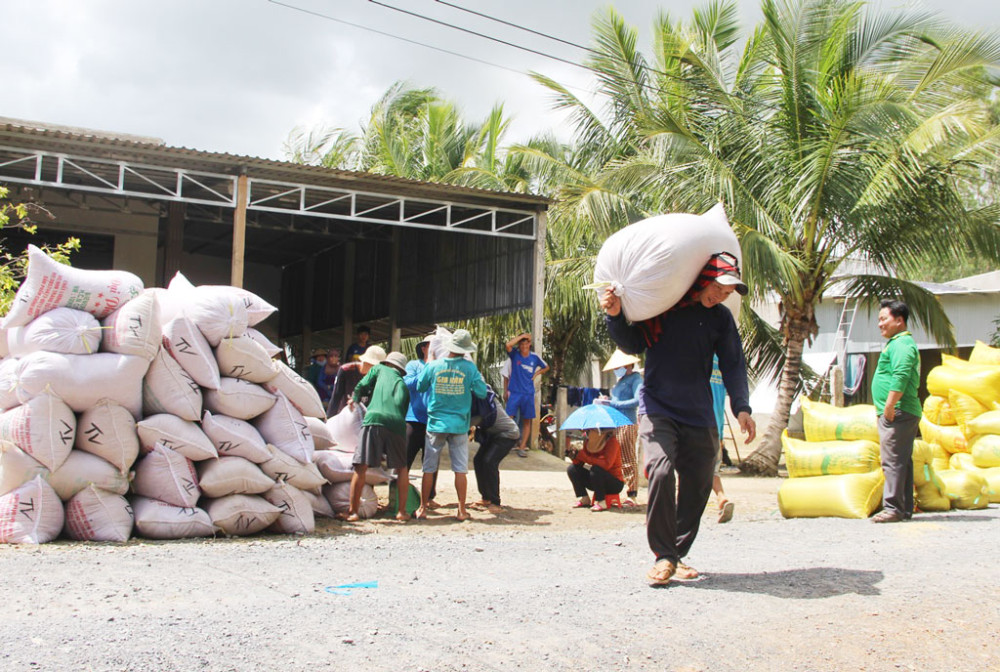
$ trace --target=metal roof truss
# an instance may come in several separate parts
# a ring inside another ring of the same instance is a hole
[[[536,213],[532,210],[521,210],[443,200],[405,197],[348,189],[289,183],[248,177],[248,210],[420,229],[447,230],[471,234],[533,240],[537,232]],[[147,198],[229,208],[236,208],[237,176],[84,157],[28,149],[0,146],[0,180],[115,196]]]

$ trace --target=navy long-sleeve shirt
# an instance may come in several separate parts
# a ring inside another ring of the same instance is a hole
[[[616,317],[604,316],[610,336],[623,352],[636,355],[646,351],[646,366],[638,410],[640,414],[665,415],[681,423],[701,427],[716,426],[710,382],[713,366],[713,355],[718,355],[719,365],[734,415],[744,411],[751,413],[745,358],[735,322],[729,309],[721,304],[709,308],[696,304],[683,308],[669,311],[659,316],[662,331],[657,341],[649,347],[641,328],[628,323],[621,312]]]

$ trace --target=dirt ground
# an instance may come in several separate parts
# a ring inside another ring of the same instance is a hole
[[[135,539],[123,545],[59,542],[36,547],[0,545],[0,670],[677,670],[946,670],[983,672],[1000,668],[1000,508],[922,515],[906,524],[879,526],[863,520],[781,518],[775,499],[781,480],[725,475],[725,489],[736,504],[734,521],[720,526],[710,505],[689,561],[708,575],[706,580],[653,589],[642,578],[653,560],[646,545],[643,510],[600,512],[570,509],[573,498],[562,462],[534,450],[529,458],[507,457],[501,475],[504,512],[498,516],[474,511],[472,521],[457,523],[451,473],[441,472],[441,509],[426,522],[400,524],[384,518],[352,525],[323,519],[315,535],[159,542]]]

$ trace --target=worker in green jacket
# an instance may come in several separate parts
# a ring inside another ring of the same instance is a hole
[[[349,512],[344,519],[351,522],[359,520],[358,512],[368,467],[379,467],[385,458],[387,468],[398,470],[396,483],[398,508],[396,519],[404,523],[411,518],[406,509],[409,487],[406,453],[406,414],[409,404],[409,392],[403,380],[407,359],[401,352],[390,352],[381,363],[373,367],[356,386],[349,405],[353,407],[363,397],[370,397],[362,426],[362,434],[352,460],[354,472],[351,479]]]

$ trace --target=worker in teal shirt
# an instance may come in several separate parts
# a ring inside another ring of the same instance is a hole
[[[452,336],[448,346],[448,357],[427,362],[417,382],[417,392],[426,393],[427,419],[427,438],[424,452],[421,494],[421,506],[415,514],[418,519],[426,518],[427,509],[442,450],[448,446],[458,499],[458,521],[469,519],[466,507],[468,460],[468,433],[470,428],[472,395],[484,400],[487,394],[486,384],[474,363],[464,357],[477,350],[467,330],[459,329]]]

